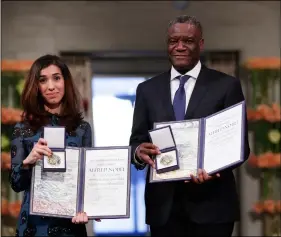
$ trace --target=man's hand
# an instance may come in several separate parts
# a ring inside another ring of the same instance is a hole
[[[158,148],[158,147],[151,143],[142,143],[137,149],[136,154],[140,160],[141,159],[144,162],[150,165],[154,168],[155,168],[155,166],[154,161],[148,156],[152,155],[156,155],[161,154]]]
[[[205,170],[203,169],[199,169],[198,172],[198,176],[197,178],[193,175],[192,174],[190,175],[191,179],[191,181],[195,183],[197,184],[201,184],[216,177],[220,177],[220,174],[218,173],[214,175],[211,176],[207,174]],[[185,183],[190,182],[190,181],[185,181]]]

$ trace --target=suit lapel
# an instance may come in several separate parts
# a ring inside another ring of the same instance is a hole
[[[163,85],[158,88],[163,88],[158,92],[162,93],[160,94],[160,98],[162,98],[163,108],[165,108],[167,115],[167,119],[174,122],[175,118],[172,102],[171,98],[171,94],[170,75],[170,71],[168,71],[162,74],[161,83]],[[155,93],[157,94],[157,90]]]
[[[203,64],[202,67],[197,79],[196,83],[189,102],[187,110],[185,115],[185,119],[192,119],[194,115],[195,111],[204,95],[205,94],[208,87],[208,82],[209,84],[210,80],[208,80],[208,70]]]

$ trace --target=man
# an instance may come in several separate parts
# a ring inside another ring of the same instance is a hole
[[[154,122],[158,122],[193,119],[205,117],[244,100],[240,81],[233,77],[208,68],[200,63],[200,57],[204,44],[202,28],[200,23],[194,17],[180,16],[170,23],[167,32],[167,42],[169,58],[172,65],[171,69],[140,84],[137,89],[135,106],[130,144],[133,149],[132,162],[137,169],[144,169],[146,165],[154,167],[152,156],[159,153],[158,148],[149,142],[148,130],[152,129]],[[203,169],[198,171],[198,178],[193,177],[190,182],[179,181],[148,184],[148,174],[145,191],[146,215],[146,223],[150,226],[151,236],[231,236],[233,231],[234,223],[239,217],[239,203],[235,183],[232,169],[225,170],[219,174],[210,177]],[[246,127],[244,161],[248,158],[250,152],[247,133],[247,122],[245,119]],[[186,75],[183,79],[178,76]]]

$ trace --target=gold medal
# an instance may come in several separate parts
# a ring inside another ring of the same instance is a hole
[[[53,165],[59,165],[60,163],[60,157],[57,155],[53,153],[51,156],[48,156],[48,164],[55,166]]]
[[[173,157],[170,155],[165,155],[160,158],[160,162],[161,164],[166,166],[170,164],[173,160]]]

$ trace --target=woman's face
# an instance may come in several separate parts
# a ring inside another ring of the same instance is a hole
[[[54,65],[51,65],[41,70],[40,74],[39,83],[39,89],[43,98],[44,98],[46,104],[53,107],[54,106],[59,106],[63,97],[65,93],[65,91],[64,78],[60,69],[60,68]]]

